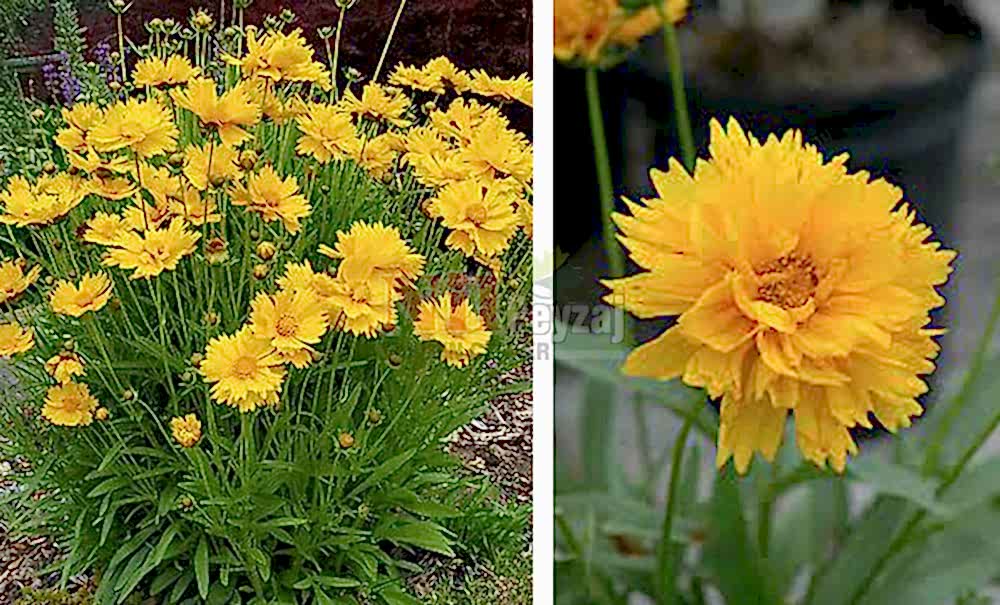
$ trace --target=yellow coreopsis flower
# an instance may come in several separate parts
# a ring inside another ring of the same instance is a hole
[[[252,83],[244,81],[219,96],[216,89],[216,84],[213,80],[205,78],[196,78],[191,80],[185,88],[172,90],[171,95],[177,105],[194,113],[204,125],[209,126],[217,130],[224,145],[237,146],[249,136],[244,127],[252,126],[260,121],[262,113],[261,105],[255,101],[256,92]]]
[[[500,178],[508,175],[523,183],[531,182],[533,175],[533,157],[530,144],[524,135],[508,127],[506,120],[497,119],[487,115],[473,132],[469,140],[459,151],[459,157],[471,166],[476,173],[493,178]]]
[[[411,122],[403,117],[410,105],[410,99],[400,92],[393,93],[376,83],[369,83],[364,86],[360,99],[348,90],[340,103],[342,110],[347,113],[385,122],[398,127],[407,127]]]
[[[928,388],[918,375],[931,373],[938,348],[932,337],[942,332],[927,328],[929,310],[944,304],[934,287],[946,283],[955,254],[928,240],[931,229],[916,223],[897,188],[864,172],[847,174],[845,154],[826,162],[816,147],[804,144],[797,130],[761,143],[731,119],[727,129],[712,121],[711,160],[699,163],[693,178],[674,160],[668,172],[651,172],[658,198],[628,204],[632,216],[616,215],[622,242],[642,272],[628,278],[607,281],[607,300],[642,318],[679,316],[674,326],[628,355],[624,373],[664,380],[679,377],[690,386],[705,387],[712,398],[722,398],[717,464],[733,458],[738,472],[745,472],[755,451],[772,460],[778,448],[789,411],[794,415],[797,445],[807,459],[843,472],[848,454],[858,451],[847,429],[858,425],[869,427],[872,413],[891,432],[906,426],[923,411],[915,399]]]
[[[79,103],[70,108],[63,108],[61,111],[63,119],[67,122],[67,127],[60,130],[55,137],[55,141],[58,146],[67,151],[82,153],[86,152],[90,146],[89,137],[91,130],[104,121],[104,111],[94,103]]]
[[[471,139],[479,126],[489,119],[505,126],[509,126],[509,122],[496,107],[473,100],[456,98],[445,111],[437,110],[432,111],[429,116],[433,130],[412,129],[409,133],[408,150],[418,153],[439,153],[448,149],[447,139],[456,139],[466,145]]]
[[[438,57],[428,62],[423,68],[417,68],[412,66],[398,65],[390,76],[389,81],[393,84],[410,88],[415,90],[437,94],[444,94],[449,86],[457,92],[468,91],[471,84],[471,78],[465,71],[458,69],[447,57]]]
[[[471,91],[477,94],[488,97],[498,97],[503,99],[517,101],[532,108],[533,82],[526,74],[513,78],[508,79],[491,76],[482,70],[473,70],[472,75]]]
[[[325,164],[332,159],[345,159],[353,156],[360,145],[355,127],[350,116],[334,105],[311,104],[305,114],[295,119],[302,134],[297,143],[296,152],[302,155],[312,155],[318,161]]]
[[[104,266],[115,266],[128,270],[134,270],[131,279],[155,277],[164,271],[174,270],[181,259],[194,252],[201,233],[188,231],[183,221],[173,221],[166,229],[151,230],[141,234],[128,232],[108,251],[103,261]]]
[[[49,359],[45,364],[45,368],[48,374],[52,376],[60,384],[66,384],[72,382],[73,378],[77,376],[83,376],[85,373],[85,367],[82,359],[77,353],[70,351],[64,351]]]
[[[140,233],[159,229],[173,218],[168,201],[175,197],[170,197],[167,202],[150,205],[143,199],[139,205],[130,205],[123,212],[123,218],[130,229]]]
[[[92,149],[88,149],[85,155],[72,152],[68,152],[70,165],[87,173],[90,177],[88,185],[89,191],[104,198],[112,200],[123,200],[135,194],[136,186],[131,180],[121,175],[134,171],[132,163],[126,158],[121,157],[103,158]]]
[[[396,324],[398,314],[395,303],[403,298],[393,287],[391,282],[377,278],[358,280],[348,278],[345,274],[339,272],[332,282],[335,292],[327,299],[332,309],[331,318],[331,325],[337,329],[356,335],[363,335],[369,338],[375,337],[378,332]]]
[[[193,226],[199,227],[206,222],[210,224],[221,222],[222,216],[218,211],[218,207],[214,198],[209,195],[203,195],[195,189],[188,189],[184,191],[183,199],[173,198],[167,207],[170,215],[175,218],[180,219]]]
[[[360,220],[353,224],[348,232],[338,231],[334,247],[320,245],[318,252],[333,259],[342,259],[338,272],[354,283],[375,279],[385,281],[392,285],[398,283],[411,286],[422,273],[425,261],[424,257],[413,250],[402,237],[396,227],[386,226],[381,223],[369,224]]]
[[[90,311],[98,311],[104,307],[110,299],[113,287],[110,277],[103,273],[87,274],[82,278],[79,286],[64,280],[57,282],[50,299],[51,308],[55,313],[75,317],[79,317]]]
[[[510,188],[493,183],[469,180],[447,185],[429,203],[431,215],[441,218],[444,225],[452,230],[445,242],[449,247],[462,251],[468,256],[494,257],[506,250],[521,221],[516,212],[514,204],[515,200]]]
[[[329,312],[330,308],[329,299],[339,291],[333,277],[327,274],[314,272],[309,261],[305,260],[301,263],[287,263],[284,275],[278,279],[277,284],[282,290],[295,293],[306,291],[312,293]]]
[[[24,262],[5,261],[0,263],[0,304],[12,302],[22,295],[39,278],[41,271],[41,266],[35,266],[26,272]]]
[[[397,149],[400,137],[394,133],[384,133],[361,142],[353,159],[374,178],[381,179],[387,175],[398,155]]]
[[[446,86],[450,86],[455,91],[461,93],[469,90],[472,84],[472,79],[468,73],[454,65],[451,60],[444,56],[440,56],[430,60],[424,67],[422,71],[429,76],[436,79]]]
[[[89,140],[97,151],[114,151],[126,149],[143,158],[147,158],[175,150],[179,131],[174,123],[171,111],[156,99],[139,100],[132,98],[124,102],[119,102],[107,109],[102,122],[91,130]]]
[[[185,448],[193,447],[202,438],[202,425],[196,414],[189,414],[182,417],[175,417],[171,419],[170,424],[172,435],[177,443]]]
[[[0,358],[9,357],[26,352],[34,346],[34,334],[31,328],[25,328],[17,324],[11,323],[0,323]]]
[[[277,173],[271,165],[266,165],[258,172],[249,176],[246,187],[238,182],[235,186],[232,195],[233,204],[247,207],[250,212],[258,213],[267,223],[280,220],[289,232],[296,233],[300,230],[300,221],[311,213],[311,206],[304,196],[299,193],[297,179],[291,175],[283,179]]]
[[[5,191],[0,192],[0,202],[2,209],[0,216],[0,223],[22,227],[30,225],[43,225],[51,223],[61,218],[81,203],[87,193],[86,183],[82,179],[73,177],[64,172],[53,176],[43,175],[33,184],[18,174],[11,178]]]
[[[329,72],[322,64],[313,60],[314,50],[308,45],[299,28],[288,34],[277,31],[271,31],[258,40],[256,28],[248,28],[247,53],[241,58],[226,55],[222,58],[230,64],[239,66],[243,77],[252,79],[263,78],[272,82],[288,81],[293,82],[313,82],[328,91],[331,85]]]
[[[216,401],[238,408],[242,412],[250,412],[264,405],[272,405],[278,402],[285,373],[282,361],[268,339],[256,336],[248,326],[233,335],[216,337],[209,344],[199,370],[207,383],[212,383],[211,394]]]
[[[308,105],[299,95],[295,95],[283,100],[274,94],[265,92],[262,96],[262,110],[264,115],[271,119],[275,124],[283,124],[287,121],[307,114],[309,109]]]
[[[228,145],[218,145],[206,144],[201,146],[193,145],[184,150],[185,161],[183,167],[183,173],[191,184],[199,190],[205,190],[213,181],[219,185],[225,182],[239,179],[243,175],[239,163],[239,155],[237,151]]]
[[[272,296],[266,293],[259,293],[252,303],[250,326],[255,335],[269,340],[272,346],[281,353],[286,354],[305,349],[310,350],[310,346],[318,343],[327,330],[328,322],[324,306],[317,295],[308,289],[300,289],[296,291],[281,291]]]
[[[51,423],[58,426],[86,426],[92,423],[95,411],[99,404],[95,397],[91,394],[88,385],[71,382],[49,387],[42,412],[42,416]]]
[[[117,246],[124,236],[131,231],[130,221],[118,215],[98,211],[85,225],[81,236],[84,242],[106,246]]]
[[[421,301],[418,318],[414,324],[414,333],[420,340],[440,342],[444,347],[441,358],[450,365],[463,368],[472,358],[485,352],[491,333],[485,326],[483,319],[473,310],[467,298],[457,305],[453,305],[450,294],[444,294],[436,299]]]
[[[145,58],[137,63],[133,72],[133,80],[136,87],[146,86],[157,87],[167,87],[183,84],[200,74],[200,68],[193,66],[187,57],[179,55],[170,55],[165,61],[156,56]]]
[[[620,6],[618,0],[554,0],[554,54],[559,61],[572,61],[577,60],[594,65],[601,64],[606,50],[621,48],[627,49],[636,45],[639,40],[653,33],[662,26],[659,10],[656,6],[648,6],[636,12],[631,12]],[[674,23],[681,21],[687,13],[689,0],[663,0],[662,11]]]

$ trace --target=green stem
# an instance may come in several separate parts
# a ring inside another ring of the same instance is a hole
[[[372,82],[376,82],[378,79],[386,56],[394,35],[394,33],[406,4],[406,0],[400,0],[400,4],[396,13],[386,41],[379,59],[376,70],[372,79]]]
[[[127,80],[124,38],[121,11],[117,15],[117,26],[118,42],[120,58],[120,63],[122,78],[122,86],[126,86]]]
[[[683,460],[687,438],[691,428],[691,420],[685,420],[675,440],[672,456],[665,515],[662,527],[662,533],[657,553],[657,577],[659,585],[659,605],[673,605],[677,600],[676,583],[677,571],[676,566],[677,554],[672,541],[673,522],[676,515],[677,494],[683,467]]]
[[[677,130],[682,152],[684,166],[689,172],[693,172],[695,163],[696,155],[684,83],[683,67],[675,29],[673,23],[664,10],[662,2],[654,2],[663,23],[663,39],[666,59],[668,64],[675,114]]]
[[[623,253],[615,238],[615,232],[612,216],[615,206],[612,178],[598,84],[598,73],[596,67],[588,67],[586,71],[586,89],[590,127],[592,136],[596,171],[598,179],[604,244],[612,277],[618,278],[625,274],[625,262]]]
[[[337,25],[333,60],[332,71],[332,75],[335,98],[339,100],[339,92],[336,85],[337,79],[337,73],[339,61],[339,55],[341,36],[346,10],[346,8],[341,8]]]

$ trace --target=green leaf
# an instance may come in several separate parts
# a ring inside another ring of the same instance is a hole
[[[362,482],[352,490],[348,494],[344,499],[349,499],[357,495],[362,493],[367,489],[377,484],[387,478],[398,470],[416,454],[418,450],[412,449],[391,458],[379,466]]]
[[[342,589],[355,588],[361,586],[361,583],[355,579],[331,576],[316,576],[313,578],[313,582],[329,588],[337,588]]]
[[[445,529],[435,523],[420,521],[414,521],[399,525],[386,527],[376,533],[377,537],[398,544],[417,546],[426,550],[454,558],[455,554],[450,545],[450,541],[445,536]]]
[[[399,587],[395,585],[389,585],[378,594],[387,605],[421,605],[421,602],[416,599],[405,592]]]
[[[209,550],[207,538],[202,536],[197,547],[195,555],[195,570],[197,581],[199,594],[203,600],[207,597],[209,590]]]
[[[994,499],[1000,492],[1000,457],[993,457],[964,471],[942,498],[942,503],[956,515],[961,512],[977,507]]]
[[[874,455],[860,457],[849,466],[849,476],[863,482],[877,493],[903,498],[939,516],[946,516],[950,514],[949,508],[936,498],[937,483],[908,468],[884,460]]]

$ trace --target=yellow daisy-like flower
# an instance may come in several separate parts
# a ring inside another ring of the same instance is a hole
[[[472,138],[479,126],[489,119],[509,127],[509,123],[496,107],[473,100],[456,98],[445,111],[435,110],[429,114],[430,123],[440,136],[437,141],[433,136],[434,131],[419,131],[415,129],[410,131],[410,136],[413,140],[408,142],[407,149],[417,153],[439,153],[449,148],[446,139],[456,139],[466,145]]]
[[[223,54],[223,59],[230,64],[239,66],[243,77],[250,79],[261,78],[274,82],[288,81],[293,82],[314,82],[327,91],[331,86],[329,71],[320,63],[313,60],[314,51],[308,44],[299,28],[288,34],[277,31],[271,31],[258,40],[256,28],[248,28],[247,53],[241,58]]]
[[[472,92],[487,97],[495,97],[519,102],[532,108],[533,88],[533,82],[525,73],[515,78],[506,79],[492,76],[482,70],[473,70],[471,88]]]
[[[304,349],[309,350],[310,346],[318,343],[327,330],[328,324],[326,312],[318,296],[308,289],[300,289],[296,291],[282,291],[272,296],[266,293],[259,293],[253,302],[250,323],[251,329],[257,336],[268,339],[273,347],[282,353],[291,353]]]
[[[232,195],[233,204],[247,207],[250,212],[258,213],[267,223],[280,220],[289,232],[296,233],[300,230],[300,221],[311,213],[311,205],[299,191],[296,178],[291,175],[282,179],[270,165],[266,165],[258,173],[250,175],[246,186],[239,183],[235,185]]]
[[[56,144],[66,151],[81,153],[86,152],[90,146],[89,136],[92,129],[104,121],[104,110],[94,103],[79,103],[70,108],[61,109],[62,116],[67,124],[66,128],[60,129],[55,138]]]
[[[200,192],[194,189],[187,189],[184,193],[183,199],[173,198],[168,205],[168,211],[172,217],[178,218],[195,227],[199,227],[206,222],[210,224],[221,222],[222,216],[218,211],[218,207],[214,198],[209,195],[202,196]]]
[[[440,56],[430,60],[423,68],[423,72],[429,76],[435,78],[443,84],[450,87],[456,92],[465,92],[471,89],[472,80],[468,73],[454,65],[451,60],[444,56]]]
[[[73,378],[77,376],[83,376],[85,373],[85,367],[82,359],[77,353],[70,351],[64,351],[54,356],[47,361],[45,365],[46,371],[60,384],[66,384],[72,382]]]
[[[183,173],[191,184],[199,190],[205,190],[213,181],[220,185],[225,182],[239,179],[243,175],[239,163],[239,153],[230,146],[205,144],[201,146],[193,145],[184,150],[184,160]]]
[[[262,96],[262,112],[275,123],[279,125],[308,113],[309,105],[297,94],[283,100],[276,95],[265,92]]]
[[[343,112],[385,122],[398,127],[407,127],[411,122],[403,117],[410,105],[410,99],[400,92],[393,93],[376,83],[369,83],[364,86],[360,99],[348,90],[340,103]]]
[[[124,236],[132,230],[129,221],[118,215],[98,211],[85,225],[81,236],[84,242],[106,246],[117,246]]]
[[[358,153],[354,156],[354,160],[374,178],[381,179],[387,175],[398,155],[396,149],[399,144],[399,135],[392,133],[384,133],[362,141],[358,149]]]
[[[152,195],[154,201],[157,206],[166,206],[172,198],[180,198],[185,188],[180,175],[171,174],[170,170],[164,167],[158,167],[142,161],[139,169],[138,180],[146,191]],[[135,171],[134,167],[129,170],[135,176]]]
[[[0,263],[0,304],[12,302],[22,295],[39,278],[41,271],[41,266],[35,266],[26,272],[24,262],[5,261]]]
[[[446,57],[438,57],[428,62],[422,69],[410,66],[398,65],[389,78],[390,83],[420,91],[441,94],[445,93],[449,87],[458,92],[464,92],[470,89],[471,79],[467,73],[459,69]]]
[[[137,63],[133,72],[133,80],[136,87],[148,86],[155,87],[167,87],[183,84],[200,74],[200,68],[193,66],[187,57],[180,55],[170,55],[165,61],[156,56],[145,58]]]
[[[294,293],[305,291],[314,295],[329,313],[330,309],[329,299],[339,291],[334,278],[327,274],[314,272],[309,261],[305,260],[301,263],[287,263],[284,275],[278,279],[277,284],[282,290]]]
[[[717,462],[721,467],[731,456],[739,473],[745,472],[755,451],[772,460],[779,446],[789,411],[794,415],[797,445],[807,459],[843,472],[848,454],[858,451],[847,429],[856,426],[870,427],[872,414],[891,431],[910,425],[910,418],[923,412],[915,398],[928,389],[919,375],[932,373],[938,347],[932,337],[942,332],[927,328],[929,311],[944,302],[934,288],[946,282],[956,254],[929,240],[931,229],[916,223],[899,189],[864,172],[847,174],[845,154],[826,163],[816,147],[804,144],[797,130],[762,143],[746,134],[733,119],[727,129],[712,121],[711,160],[699,163],[693,178],[674,160],[668,172],[651,172],[659,198],[628,204],[632,216],[616,215],[622,241],[642,273],[606,283],[611,290],[606,299],[642,318],[678,316],[675,325],[630,353],[623,370],[628,374],[665,380],[677,377],[723,400]]]
[[[125,234],[107,253],[103,262],[104,266],[115,266],[128,270],[134,270],[131,279],[150,278],[158,275],[164,271],[174,270],[181,259],[194,252],[201,233],[188,231],[182,221],[172,221],[168,228],[151,230],[142,234],[131,232]]]
[[[130,229],[140,233],[157,230],[173,218],[168,202],[151,205],[143,200],[140,205],[130,205],[123,212],[123,217]],[[167,200],[175,199],[172,197]]]
[[[422,274],[425,261],[424,257],[413,250],[402,237],[396,227],[386,226],[381,223],[369,224],[360,220],[353,224],[348,232],[338,231],[337,238],[333,248],[321,244],[318,252],[333,259],[342,259],[338,272],[351,281],[358,282],[374,279],[382,280],[392,285],[399,283],[409,286]]]
[[[171,432],[176,442],[184,448],[194,447],[202,437],[202,425],[196,414],[189,414],[182,417],[173,417],[170,422]]]
[[[565,62],[577,60],[594,65],[602,64],[606,49],[632,48],[643,38],[655,32],[663,25],[657,7],[648,6],[636,12],[631,12],[620,6],[617,0],[554,0],[554,54],[557,59]],[[674,23],[681,21],[687,13],[689,0],[663,0],[663,13]]]
[[[179,131],[174,123],[171,111],[156,99],[140,100],[132,98],[124,102],[120,102],[107,109],[102,122],[92,129],[88,138],[97,151],[107,152],[127,149],[142,158],[147,158],[175,150]]]
[[[509,188],[493,183],[469,180],[447,185],[428,203],[431,216],[440,217],[444,225],[452,230],[445,242],[449,247],[462,251],[468,256],[494,257],[506,250],[521,221],[516,212],[514,204],[515,198]]]
[[[301,155],[312,155],[318,161],[325,164],[332,159],[340,160],[352,157],[360,145],[355,127],[349,115],[334,105],[312,104],[305,115],[296,118],[297,125],[302,134],[296,145],[296,152]]]
[[[256,336],[249,327],[245,327],[234,335],[217,337],[210,342],[206,350],[205,357],[200,366],[200,371],[206,382],[212,383],[211,394],[216,401],[238,408],[242,412],[251,412],[264,405],[273,405],[278,402],[285,374],[285,368],[268,339]]]
[[[470,165],[475,173],[492,178],[501,178],[508,175],[523,183],[531,182],[533,175],[533,158],[531,146],[524,135],[508,127],[507,121],[487,115],[473,132],[467,144],[460,149],[459,157]]]
[[[44,225],[52,223],[61,218],[82,202],[87,193],[86,181],[63,173],[51,176],[47,175],[40,176],[36,183],[32,184],[20,175],[12,177],[7,185],[7,189],[0,193],[0,202],[2,209],[0,216],[0,223],[22,227],[30,225]]]
[[[87,274],[82,278],[79,287],[66,280],[58,281],[51,295],[50,303],[54,313],[75,317],[79,317],[90,311],[98,311],[104,307],[110,299],[113,287],[110,277],[103,273]]]
[[[414,334],[422,341],[437,341],[444,345],[441,359],[454,367],[464,367],[474,357],[484,353],[491,334],[485,327],[485,321],[472,309],[468,298],[454,306],[450,295],[444,294],[436,299],[422,301],[419,308],[419,315],[414,325]]]
[[[87,384],[69,383],[49,387],[42,412],[42,416],[51,423],[58,426],[86,426],[91,424],[94,418],[94,413],[100,402],[91,394]]]
[[[90,176],[88,191],[110,200],[121,200],[130,197],[136,193],[136,187],[134,183],[123,175],[133,171],[132,164],[127,158],[117,157],[105,159],[92,149],[88,149],[85,155],[72,152],[68,152],[70,165],[85,172]]]
[[[396,324],[398,314],[395,303],[403,298],[392,286],[391,282],[381,279],[353,280],[339,272],[333,283],[335,290],[328,300],[332,310],[331,317],[331,325],[337,329],[356,335],[363,335],[369,338],[375,337],[378,332]]]
[[[34,334],[31,328],[25,328],[13,323],[0,323],[0,358],[9,357],[26,352],[34,346]]]
[[[185,88],[172,90],[171,95],[177,105],[195,114],[203,124],[217,130],[224,145],[237,146],[249,136],[244,127],[252,126],[260,121],[262,113],[261,105],[255,101],[256,92],[252,83],[244,81],[219,96],[214,81],[206,78],[194,78]]]

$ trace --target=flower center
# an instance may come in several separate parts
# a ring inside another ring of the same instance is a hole
[[[120,131],[123,139],[132,142],[137,142],[145,139],[145,129],[141,123],[131,121],[127,121],[122,124]]]
[[[233,373],[237,378],[244,379],[248,379],[256,374],[257,366],[257,361],[255,357],[244,356],[237,359],[233,367]]]
[[[466,210],[467,219],[478,226],[483,224],[487,219],[487,211],[484,205],[479,203],[472,203]]]
[[[757,294],[758,298],[786,309],[796,308],[804,304],[814,295],[819,282],[814,265],[809,258],[793,252],[768,263],[756,270],[759,283]]]
[[[455,314],[448,319],[446,326],[448,333],[455,335],[461,335],[465,333],[467,329],[466,323],[464,319],[461,315]]]
[[[283,314],[276,323],[276,331],[278,335],[287,338],[295,335],[298,329],[298,321],[293,315]]]

